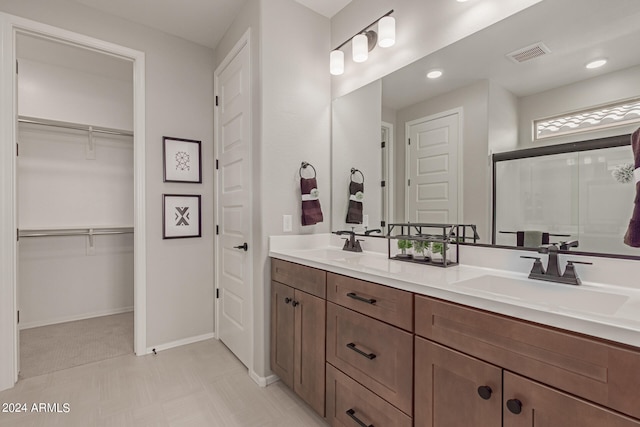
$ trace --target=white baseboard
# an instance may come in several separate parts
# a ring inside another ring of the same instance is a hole
[[[251,370],[249,370],[249,375],[252,380],[259,386],[261,387],[265,387],[281,379],[278,376],[273,374],[266,377],[259,376],[255,371]]]
[[[215,333],[208,333],[202,335],[190,337],[183,339],[151,347],[147,348],[147,354],[153,353],[154,348],[157,352],[161,351],[202,341],[215,338]]]
[[[19,324],[19,330],[23,330],[37,327],[46,326],[62,323],[99,317],[124,313],[133,311],[135,307],[132,306],[128,307],[105,310],[97,312],[87,313],[77,315],[61,317],[53,319],[37,321]]]

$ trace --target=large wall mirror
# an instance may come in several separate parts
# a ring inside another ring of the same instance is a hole
[[[625,138],[640,126],[640,109],[628,110],[622,123],[611,127],[608,119],[587,129],[539,139],[534,136],[534,121],[582,112],[640,98],[640,2],[633,0],[546,0],[340,98],[333,101],[332,200],[332,230],[341,230],[354,225],[344,221],[348,212],[350,171],[353,167],[364,172],[363,223],[370,229],[391,222],[475,223],[482,243],[509,246],[523,245],[518,232],[527,232],[527,246],[540,235],[551,234],[550,242],[579,240],[579,246],[569,250],[640,257],[640,252],[621,243],[633,210],[634,184],[615,181],[612,170],[634,160],[630,145],[563,155],[553,158],[537,157],[511,165],[502,164],[496,178],[501,206],[493,208],[493,154],[586,141]],[[600,68],[586,69],[586,63],[603,57],[608,62]],[[566,222],[545,223],[544,218],[559,219],[558,208]],[[429,71],[442,71],[441,78],[426,78]],[[495,211],[500,211],[503,223],[494,224]]]

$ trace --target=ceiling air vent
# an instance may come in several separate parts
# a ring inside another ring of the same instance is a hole
[[[539,42],[534,44],[517,50],[507,54],[506,56],[511,60],[516,63],[522,63],[530,60],[550,53],[550,49],[542,42]]]

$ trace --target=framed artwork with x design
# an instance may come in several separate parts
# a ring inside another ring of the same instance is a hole
[[[201,195],[189,195],[163,194],[163,239],[188,238],[201,237]]]

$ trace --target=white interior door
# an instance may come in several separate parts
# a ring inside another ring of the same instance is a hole
[[[459,205],[459,170],[458,166],[459,158],[459,125],[460,115],[458,111],[454,111],[436,116],[427,117],[407,123],[408,144],[407,149],[407,216],[406,220],[411,222],[444,224],[451,223],[458,223],[461,216]]]
[[[229,55],[216,71],[216,88],[218,108],[216,117],[217,151],[217,217],[218,233],[216,253],[217,263],[216,273],[217,289],[216,320],[217,336],[246,366],[250,367],[252,352],[252,274],[251,207],[250,203],[252,171],[251,164],[251,132],[250,55],[249,41],[247,36]]]

